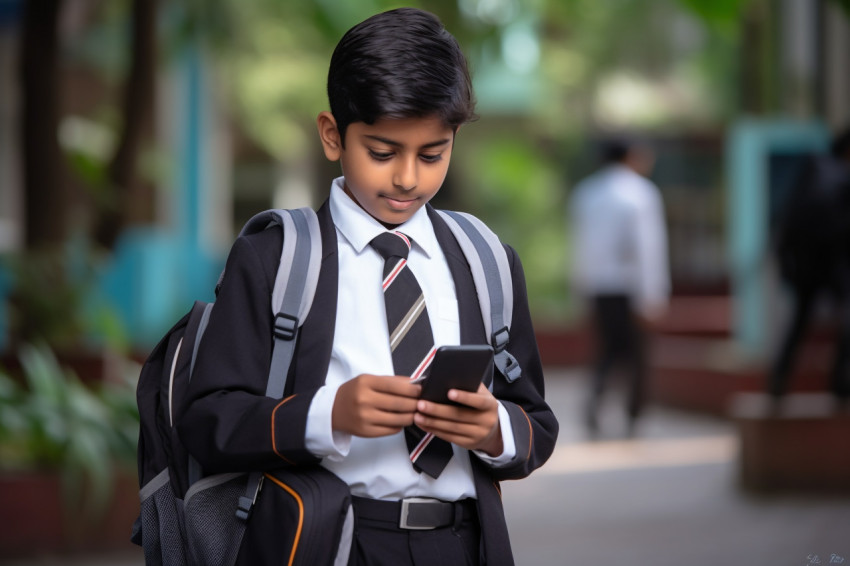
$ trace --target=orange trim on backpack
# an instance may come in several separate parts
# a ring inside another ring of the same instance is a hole
[[[298,524],[293,542],[293,546],[287,566],[291,566],[293,565],[303,527],[304,513],[304,507],[302,499],[293,489],[270,474],[266,473],[265,477],[279,486],[292,496],[297,502],[299,510]]]
[[[275,438],[275,419],[276,411],[284,404],[292,399],[297,395],[293,395],[281,401],[274,409],[272,413],[271,420],[271,437],[273,450],[275,454],[288,463],[293,464],[293,462],[285,457],[277,450]]]

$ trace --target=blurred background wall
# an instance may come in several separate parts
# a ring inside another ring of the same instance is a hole
[[[31,315],[42,289],[32,282],[12,288],[12,280],[43,279],[30,264],[49,255],[56,266],[49,286],[57,302],[78,301],[79,305],[41,307],[45,314],[76,311],[61,319],[80,328],[54,330],[73,338],[46,337],[145,350],[192,298],[207,297],[236,230],[252,213],[268,207],[320,204],[337,169],[323,160],[314,132],[314,116],[325,107],[324,80],[331,48],[349,25],[397,2],[300,2],[294,7],[270,0],[197,2],[189,1],[1,0],[0,19],[0,249],[6,256],[0,346],[8,348],[52,326]],[[436,204],[467,209],[485,217],[524,257],[534,314],[541,329],[575,327],[582,314],[569,286],[569,246],[564,218],[566,197],[576,180],[594,168],[593,143],[621,131],[639,134],[655,143],[659,157],[654,176],[667,202],[674,290],[679,295],[730,294],[744,298],[735,306],[736,334],[757,350],[769,343],[767,311],[756,304],[774,288],[765,279],[764,254],[769,236],[769,210],[793,168],[794,155],[823,148],[830,130],[850,122],[850,72],[847,3],[839,0],[609,1],[436,0],[414,3],[437,13],[459,38],[472,63],[481,119],[462,130],[450,177]],[[60,301],[56,290],[73,286]]]

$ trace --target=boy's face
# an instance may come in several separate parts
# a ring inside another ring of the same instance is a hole
[[[371,125],[361,122],[352,123],[347,127],[345,149],[340,142],[332,115],[323,112],[319,117],[319,129],[326,155],[331,160],[339,159],[345,180],[345,191],[361,208],[388,228],[404,223],[436,194],[442,185],[448,170],[454,139],[454,130],[435,117],[395,119],[382,119]]]

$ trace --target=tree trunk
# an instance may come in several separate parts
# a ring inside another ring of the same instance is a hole
[[[152,142],[155,99],[156,44],[156,22],[157,0],[134,0],[132,8],[132,35],[130,43],[131,62],[123,96],[122,111],[122,130],[116,150],[108,169],[108,180],[113,197],[107,209],[100,212],[95,230],[95,240],[107,248],[112,248],[122,229],[128,224],[138,224],[150,222],[153,216],[153,187],[139,176],[138,160],[147,142]]]
[[[62,243],[66,234],[69,197],[64,181],[64,164],[58,138],[60,86],[59,73],[59,41],[58,22],[63,0],[27,0],[23,5],[23,25],[20,50],[20,72],[22,95],[22,133],[23,184],[25,195],[25,241],[28,249]]]

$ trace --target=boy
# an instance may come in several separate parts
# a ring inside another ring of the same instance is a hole
[[[346,32],[333,54],[327,81],[331,112],[321,112],[316,120],[325,157],[341,164],[343,176],[333,182],[330,197],[318,212],[322,228],[323,262],[313,307],[303,326],[283,402],[264,397],[272,343],[272,315],[268,304],[281,251],[281,233],[274,229],[236,240],[228,261],[225,276],[198,356],[186,411],[179,428],[180,436],[207,473],[258,470],[320,462],[350,485],[356,525],[349,564],[513,564],[497,481],[523,477],[544,463],[554,448],[558,424],[543,397],[543,376],[530,319],[522,270],[514,250],[507,248],[514,286],[514,313],[508,349],[521,364],[523,376],[513,383],[496,374],[491,391],[483,385],[475,392],[452,390],[449,397],[461,406],[420,401],[421,386],[395,370],[382,287],[384,258],[370,243],[376,236],[391,233],[410,248],[407,264],[425,297],[426,328],[404,343],[432,345],[487,343],[475,289],[462,252],[445,224],[427,204],[444,182],[458,127],[473,118],[473,95],[465,59],[454,39],[433,15],[415,9],[399,9],[374,16]],[[404,438],[414,424],[430,439],[441,465],[421,471]],[[439,515],[448,509],[449,520],[436,519],[423,530],[406,528],[398,517],[411,498],[426,498],[416,504]]]

